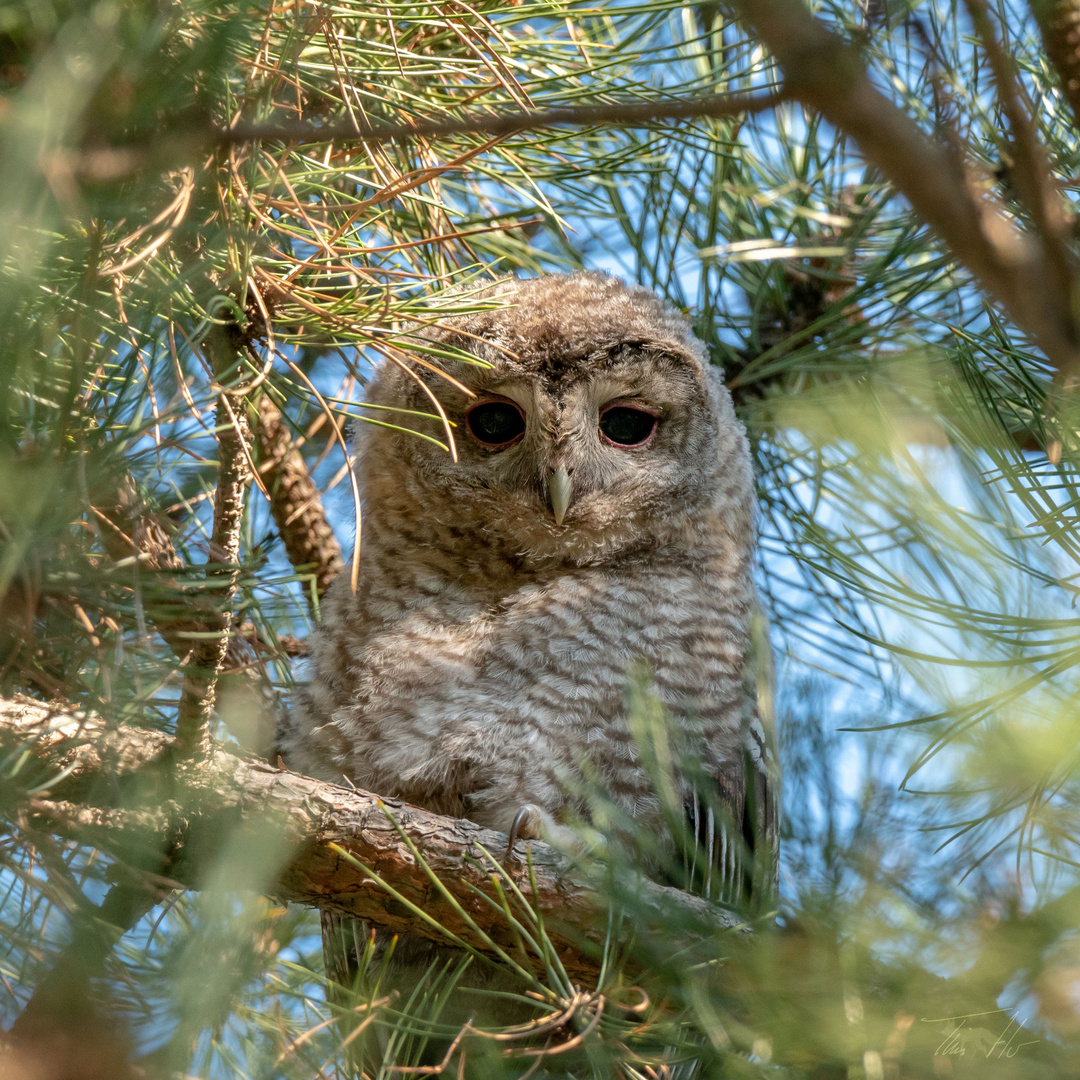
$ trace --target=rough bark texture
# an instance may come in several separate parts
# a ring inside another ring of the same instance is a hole
[[[162,877],[193,889],[213,884],[254,889],[285,900],[344,913],[380,927],[447,944],[446,930],[481,953],[495,955],[496,945],[521,958],[517,937],[497,904],[499,878],[507,894],[511,881],[543,916],[550,941],[571,978],[594,982],[607,919],[585,874],[547,844],[518,842],[510,859],[505,859],[506,835],[361,791],[352,791],[234,755],[217,744],[198,757],[177,754],[168,735],[129,727],[108,730],[100,720],[20,698],[0,701],[0,747],[22,746],[57,779],[27,805],[26,823],[96,846],[160,885]],[[734,914],[686,893],[641,880],[638,903],[656,915],[677,910],[682,922],[705,933],[740,924]]]
[[[270,495],[271,511],[291,564],[295,567],[310,567],[314,575],[316,591],[320,596],[344,567],[340,546],[326,517],[319,491],[310,476],[301,454],[295,449],[281,413],[265,392],[258,404],[259,418],[257,432],[261,458],[259,469]]]

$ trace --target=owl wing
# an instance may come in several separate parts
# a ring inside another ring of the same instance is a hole
[[[686,860],[688,888],[725,903],[759,911],[771,906],[778,894],[779,848],[779,778],[772,711],[773,667],[766,622],[760,610],[753,619],[751,657],[746,669],[740,739],[741,753],[724,762],[712,778],[698,778],[684,804],[692,841]]]

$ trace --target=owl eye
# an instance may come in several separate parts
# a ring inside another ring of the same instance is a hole
[[[600,431],[605,440],[615,445],[627,447],[641,446],[650,439],[657,426],[657,419],[655,415],[645,410],[624,405],[613,405],[603,411],[599,420]]]
[[[520,409],[512,403],[503,401],[486,401],[473,405],[466,414],[465,421],[469,431],[476,440],[491,449],[503,449],[518,441],[525,432],[525,419]]]

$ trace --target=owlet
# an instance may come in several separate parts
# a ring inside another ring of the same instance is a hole
[[[751,853],[758,892],[774,887],[776,834],[771,755],[757,711],[750,636],[756,615],[753,477],[747,440],[727,390],[683,316],[648,291],[596,272],[501,282],[458,299],[460,312],[421,331],[424,364],[384,364],[369,387],[370,403],[402,411],[376,414],[428,437],[372,424],[358,424],[357,463],[364,513],[358,590],[343,575],[325,595],[322,624],[313,635],[311,676],[281,742],[290,767],[504,831],[541,838],[576,810],[584,774],[643,829],[662,829],[663,813],[630,728],[628,672],[644,672],[677,744],[690,748],[695,768],[677,774],[689,824],[710,869],[699,880],[715,898],[734,899],[746,893]],[[433,441],[444,437],[431,397],[439,401],[455,433],[457,459]]]

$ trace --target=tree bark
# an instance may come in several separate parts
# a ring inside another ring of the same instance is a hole
[[[295,447],[279,409],[265,392],[259,400],[257,432],[261,459],[259,467],[270,495],[271,511],[291,564],[298,568],[309,568],[313,574],[316,592],[320,597],[344,567],[340,546],[326,517],[318,488],[311,477],[302,456]]]
[[[491,957],[504,951],[541,969],[542,957],[526,954],[498,898],[519,891],[542,917],[548,941],[571,978],[584,983],[596,982],[608,911],[586,872],[547,844],[518,842],[507,859],[505,835],[366,792],[339,787],[233,754],[217,743],[200,757],[178,754],[170,737],[160,732],[126,727],[110,729],[100,720],[26,698],[0,699],[0,747],[20,747],[55,778],[25,803],[25,822],[106,851],[159,886],[164,877],[186,888],[253,889],[284,900],[344,913],[383,929],[472,948]],[[636,910],[646,912],[646,921],[667,921],[674,912],[693,938],[742,924],[738,916],[705,900],[643,879],[634,884]],[[528,924],[533,917],[521,901],[510,901],[515,917]]]

